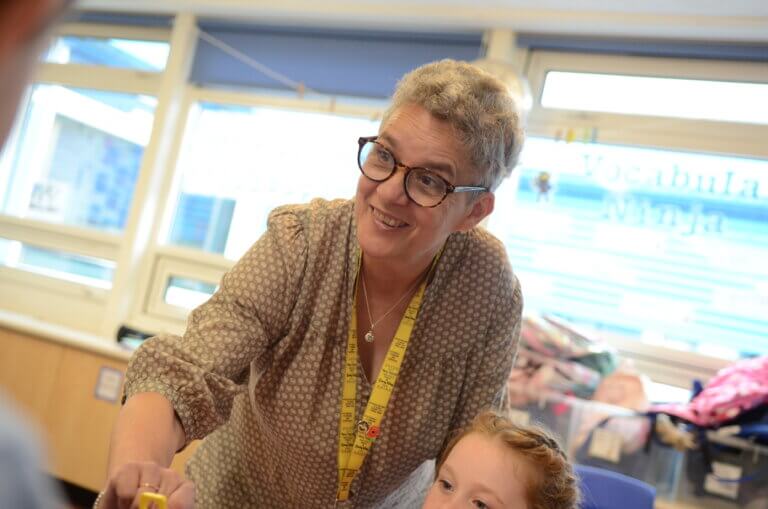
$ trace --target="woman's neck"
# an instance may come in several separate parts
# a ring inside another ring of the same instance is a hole
[[[416,285],[430,268],[434,255],[417,262],[402,263],[388,259],[379,259],[367,257],[364,253],[361,268],[368,289],[373,289],[379,297],[392,297],[397,298]]]

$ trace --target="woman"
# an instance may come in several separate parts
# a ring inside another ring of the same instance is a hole
[[[168,494],[175,507],[209,507],[371,507],[393,493],[424,462],[438,457],[451,431],[468,423],[479,409],[499,401],[511,366],[519,333],[522,297],[501,243],[476,225],[493,211],[495,188],[514,166],[523,139],[515,106],[502,82],[468,64],[446,60],[421,67],[402,78],[377,136],[359,139],[358,163],[362,173],[354,201],[322,201],[276,209],[269,218],[268,230],[222,280],[221,288],[209,301],[192,312],[184,337],[163,336],[147,341],[131,359],[125,389],[127,398],[114,431],[107,487],[100,507],[115,507],[118,499],[131,501],[137,492],[148,490]],[[175,452],[191,440],[207,437],[189,463],[187,483],[165,468]]]

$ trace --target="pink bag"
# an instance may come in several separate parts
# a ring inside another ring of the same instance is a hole
[[[654,405],[650,411],[657,413],[664,413],[678,417],[702,427],[716,427],[735,418],[743,412],[762,405],[768,404],[768,356],[739,361],[719,371],[715,377],[710,380],[702,391],[686,405],[670,404]]]

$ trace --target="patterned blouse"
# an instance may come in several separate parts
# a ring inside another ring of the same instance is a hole
[[[128,368],[125,395],[155,391],[170,399],[189,441],[206,437],[187,466],[187,476],[196,483],[197,508],[333,508],[337,485],[337,458],[340,399],[347,334],[360,249],[357,241],[353,202],[314,200],[310,204],[280,207],[270,214],[267,231],[222,279],[220,288],[207,302],[191,312],[184,337],[165,335],[148,340],[134,353]],[[521,290],[501,243],[482,228],[450,235],[424,298],[394,392],[381,425],[382,431],[352,486],[350,499],[338,507],[374,507],[396,491],[423,463],[438,456],[454,429],[463,426],[484,407],[500,403],[518,344],[522,304]],[[372,388],[359,366],[356,416],[361,416]]]

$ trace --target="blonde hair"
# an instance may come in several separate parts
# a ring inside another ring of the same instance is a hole
[[[416,104],[424,108],[437,118],[444,120],[454,127],[461,142],[467,150],[475,169],[480,172],[478,183],[494,191],[504,178],[510,174],[517,162],[524,138],[518,108],[504,83],[489,73],[469,63],[446,59],[418,67],[404,76],[398,83],[390,106],[384,114],[381,125],[384,126],[391,113],[406,104]]]
[[[557,441],[549,432],[538,426],[519,426],[513,423],[511,419],[494,411],[486,411],[477,416],[470,425],[459,432],[450,442],[436,464],[436,475],[453,448],[460,440],[470,434],[475,433],[494,439],[498,439],[508,450],[524,460],[527,476],[525,489],[527,506],[531,509],[576,509],[581,498],[576,476],[570,463]]]

